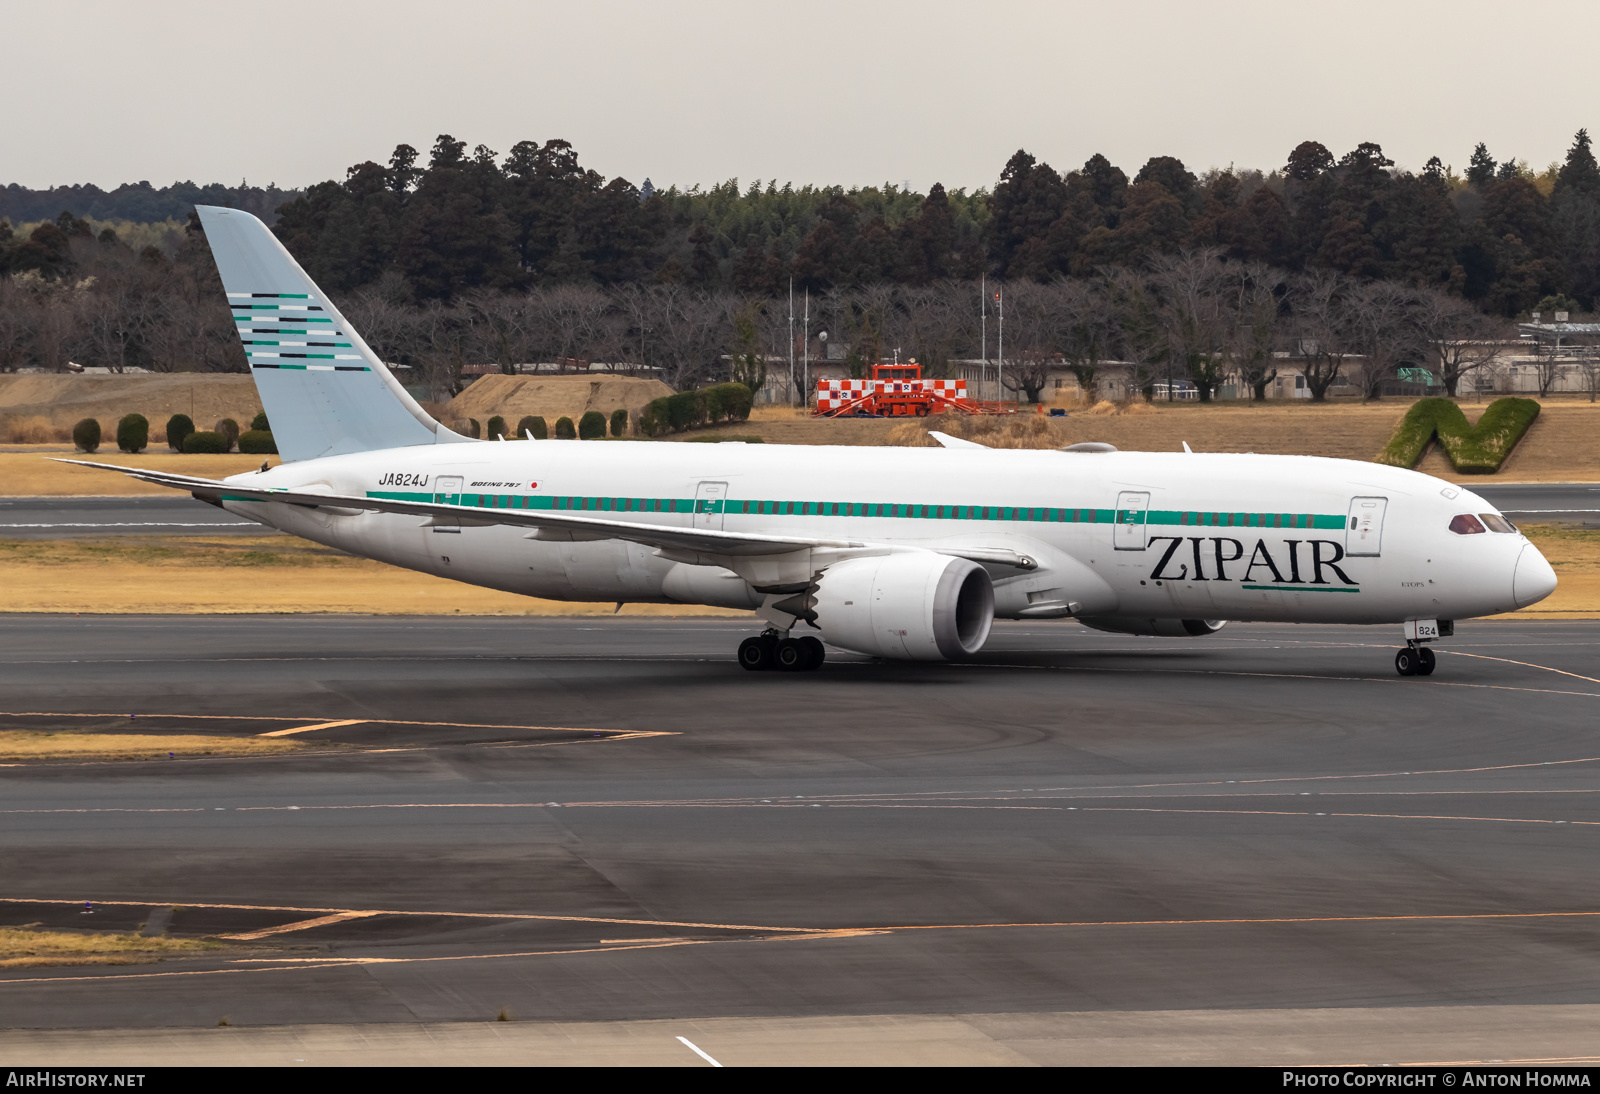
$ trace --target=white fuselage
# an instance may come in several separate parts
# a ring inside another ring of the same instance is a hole
[[[629,442],[525,441],[407,447],[297,462],[229,479],[242,485],[505,508],[537,508],[646,523],[778,535],[828,537],[902,549],[1013,551],[1037,562],[1028,570],[993,565],[997,617],[1026,616],[1033,605],[1071,604],[1071,614],[1300,622],[1391,623],[1422,618],[1456,619],[1515,610],[1517,565],[1549,567],[1520,533],[1455,534],[1448,529],[1453,515],[1495,512],[1483,499],[1431,476],[1374,464],[1311,457]],[[425,517],[229,500],[226,508],[296,535],[395,565],[520,594],[559,600],[693,602],[757,608],[764,570],[730,571],[618,539],[585,539],[506,526],[442,523]],[[821,556],[787,560],[789,577],[827,566]],[[770,570],[770,585],[783,584],[785,574]]]

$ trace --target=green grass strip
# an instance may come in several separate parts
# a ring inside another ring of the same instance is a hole
[[[1398,467],[1413,468],[1421,459],[1428,445],[1436,437],[1456,472],[1462,474],[1492,474],[1498,470],[1540,413],[1540,404],[1532,399],[1509,397],[1492,402],[1475,426],[1470,425],[1460,407],[1451,398],[1435,397],[1419,400],[1410,408],[1385,447],[1375,458],[1375,462]]]

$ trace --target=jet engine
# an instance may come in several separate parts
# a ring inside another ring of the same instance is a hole
[[[925,551],[909,551],[842,561],[827,568],[814,586],[801,614],[819,628],[828,643],[865,654],[897,659],[924,660],[960,659],[976,653],[988,638],[994,615],[993,584],[984,568],[969,560]]]
[[[1193,619],[1156,618],[1127,615],[1106,615],[1093,617],[1079,617],[1079,622],[1092,629],[1108,632],[1161,637],[1201,637],[1217,632],[1226,625],[1226,621]]]

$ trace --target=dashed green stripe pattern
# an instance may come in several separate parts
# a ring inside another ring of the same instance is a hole
[[[464,493],[453,495],[425,492],[369,491],[366,495],[375,499],[454,504],[474,508],[621,513],[679,513],[908,519],[969,520],[1080,524],[1139,524],[1142,516],[1146,525],[1342,530],[1345,518],[1339,515],[1105,509],[819,501],[665,498]]]

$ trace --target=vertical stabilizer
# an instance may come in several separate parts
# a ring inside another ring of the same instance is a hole
[[[434,421],[404,389],[260,219],[240,210],[198,206],[197,211],[213,254],[278,449],[285,462],[347,453],[466,440]]]

